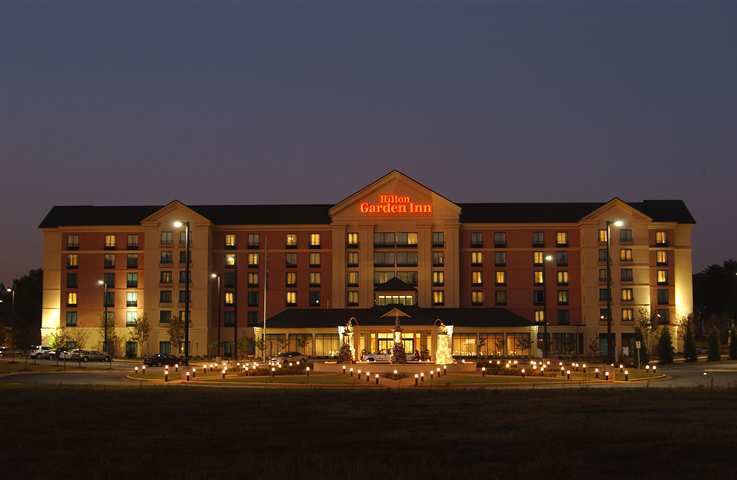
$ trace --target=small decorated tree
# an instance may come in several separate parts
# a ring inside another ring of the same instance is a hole
[[[659,341],[658,346],[658,352],[659,360],[661,364],[669,364],[673,363],[674,353],[670,331],[670,330],[666,325],[662,331]]]
[[[708,343],[708,361],[719,361],[721,358],[720,351],[719,336],[719,332],[717,328],[713,328],[709,336]]]
[[[339,351],[338,358],[338,363],[352,363],[353,357],[351,349],[349,344],[345,343],[341,346]]]

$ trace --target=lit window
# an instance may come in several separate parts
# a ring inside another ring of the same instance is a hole
[[[607,230],[605,229],[599,229],[598,232],[598,237],[599,243],[607,243]]]
[[[287,272],[286,275],[286,285],[291,287],[296,286],[297,282],[297,274],[294,272]]]
[[[248,287],[253,288],[257,288],[259,285],[259,278],[258,273],[253,272],[249,272],[247,277],[248,281]]]
[[[444,303],[444,292],[441,290],[434,290],[432,294],[433,304],[434,305],[443,305]]]
[[[347,284],[350,286],[358,286],[359,280],[359,273],[356,271],[349,271],[347,274]]]
[[[137,312],[133,311],[127,311],[126,314],[126,326],[134,326],[136,325],[137,317]]]
[[[658,270],[657,273],[657,283],[660,284],[667,284],[668,282],[668,271],[666,270]]]
[[[348,246],[353,247],[354,247],[358,246],[359,242],[359,234],[355,232],[351,232],[347,234],[347,242]]]
[[[545,321],[545,311],[543,310],[535,310],[535,312],[534,317],[536,322],[541,322]]]
[[[624,323],[625,322],[633,321],[633,317],[634,317],[632,308],[623,308],[622,311],[622,315],[621,319]]]
[[[234,293],[232,292],[225,292],[224,295],[224,303],[227,305],[233,305],[235,300],[234,297]]]
[[[544,284],[544,272],[542,271],[534,271],[533,274],[533,281],[535,285],[540,285]]]
[[[320,272],[310,272],[309,275],[309,285],[312,286],[320,286],[321,283],[321,279]]]
[[[111,234],[107,235],[105,235],[105,247],[106,249],[115,248],[116,244],[116,236]]]
[[[567,305],[569,301],[568,296],[568,291],[566,290],[558,290],[557,295],[558,304],[561,305]]]
[[[70,254],[68,255],[67,256],[67,260],[66,264],[67,268],[77,268],[78,266],[78,255],[74,254]]]
[[[357,267],[359,264],[359,257],[358,252],[348,252],[347,257],[347,265],[350,267]]]
[[[472,291],[471,294],[471,300],[472,304],[477,305],[482,305],[484,302],[484,292],[482,291]]]
[[[160,283],[163,284],[171,284],[172,282],[172,272],[170,271],[161,271],[160,274]]]
[[[249,253],[248,256],[248,266],[251,267],[255,267],[259,265],[259,254],[257,253]]]
[[[226,254],[225,257],[225,265],[228,266],[235,266],[236,264],[236,255],[234,254]]]
[[[225,237],[225,247],[228,248],[235,248],[236,246],[236,235],[234,234],[226,234]]]
[[[314,233],[310,234],[310,247],[315,248],[320,247],[321,243],[321,237],[319,233]]]
[[[633,257],[632,256],[632,249],[620,249],[620,261],[625,261],[627,262],[632,261]]]
[[[533,254],[533,264],[536,265],[543,265],[544,263],[544,258],[545,256],[543,251],[534,251]]]
[[[556,235],[556,245],[559,246],[567,246],[568,244],[568,236],[567,232],[557,232]]]
[[[475,271],[473,272],[472,273],[472,284],[477,286],[482,285],[482,272],[480,271]]]
[[[297,235],[292,233],[288,234],[286,234],[286,246],[289,248],[295,248],[297,245]]]
[[[138,305],[137,299],[138,297],[137,292],[126,292],[126,306],[129,307],[137,307]]]
[[[139,236],[136,234],[129,234],[127,237],[127,245],[128,249],[137,249],[139,245]]]
[[[471,252],[471,261],[472,265],[477,265],[479,266],[483,264],[483,252],[477,251],[473,251],[475,252]]]
[[[352,290],[348,290],[348,295],[347,302],[349,306],[354,306],[358,305],[358,291]]]
[[[77,306],[77,293],[75,292],[68,292],[67,301],[67,305],[70,306]]]
[[[657,231],[656,234],[656,244],[659,245],[667,245],[667,235],[665,231]]]
[[[663,250],[660,250],[656,252],[656,263],[659,265],[667,265],[668,263],[668,258],[667,251]]]
[[[568,272],[566,271],[558,271],[557,274],[557,284],[560,285],[567,285],[568,283]]]
[[[260,235],[256,233],[251,233],[249,234],[248,235],[248,248],[258,248],[260,244]]]
[[[633,289],[631,288],[625,288],[621,290],[621,301],[625,302],[629,302],[633,301]]]
[[[311,267],[315,267],[320,266],[321,261],[320,254],[318,253],[310,253],[309,258],[309,264]]]
[[[297,296],[296,292],[292,291],[288,291],[287,293],[286,291],[286,304],[289,306],[293,306],[297,304]]]
[[[495,281],[496,285],[500,286],[502,285],[506,285],[507,281],[506,272],[504,271],[497,271],[495,274]]]
[[[444,284],[444,272],[442,271],[433,271],[432,274],[432,282],[433,286],[443,286]]]
[[[70,234],[69,236],[68,234],[66,241],[66,245],[67,249],[74,250],[78,249],[79,247],[79,235],[75,234]]]

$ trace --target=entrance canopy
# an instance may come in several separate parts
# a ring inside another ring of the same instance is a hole
[[[398,310],[404,314],[401,319],[401,325],[406,326],[433,326],[438,319],[447,325],[453,325],[459,327],[531,327],[537,324],[504,308],[421,308],[416,306],[396,305],[388,305],[362,309],[286,309],[266,320],[267,328],[325,328],[343,326],[349,319],[354,318],[356,324],[363,326],[394,326],[394,313],[385,315],[393,310]]]

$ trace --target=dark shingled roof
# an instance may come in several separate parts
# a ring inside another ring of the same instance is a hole
[[[461,223],[574,223],[606,204],[606,202],[580,203],[461,203]],[[630,206],[650,217],[655,221],[692,224],[696,222],[682,200],[646,200],[641,202],[628,202]]]
[[[404,326],[433,325],[439,319],[447,325],[452,325],[462,327],[528,327],[536,324],[506,309],[500,308],[422,308],[415,306],[377,306],[366,309],[349,308],[341,309],[286,309],[267,320],[267,328],[330,328],[344,325],[353,316],[359,325],[370,326],[385,326],[394,324],[394,317],[381,317],[386,313],[395,308],[409,315],[409,317],[400,317],[400,324]]]
[[[606,203],[461,203],[461,223],[574,223]],[[196,205],[188,207],[219,225],[249,225],[292,224],[317,225],[330,223],[329,210],[332,206],[328,204],[297,204],[293,205]],[[164,206],[53,206],[38,228],[49,228],[61,226],[106,226],[135,225]],[[657,221],[692,224],[696,222],[682,200],[647,200],[628,204]]]
[[[396,277],[392,277],[392,278],[385,282],[381,284],[376,285],[374,289],[376,291],[400,291],[415,290],[417,289],[413,286]]]

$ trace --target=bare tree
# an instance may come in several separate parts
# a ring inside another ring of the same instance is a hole
[[[137,317],[134,324],[129,329],[129,337],[131,341],[141,345],[141,354],[146,355],[146,343],[150,335],[151,326],[145,314],[144,315]]]
[[[173,315],[170,320],[168,328],[168,331],[172,347],[177,354],[179,353],[184,343],[184,322],[182,318],[177,315]]]

